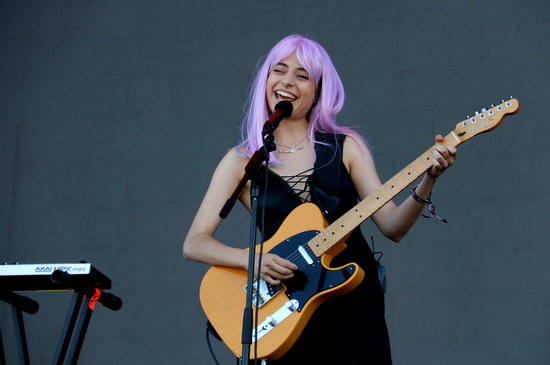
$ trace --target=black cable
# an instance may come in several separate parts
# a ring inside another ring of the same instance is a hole
[[[387,288],[387,282],[386,273],[384,265],[382,265],[380,261],[383,256],[383,252],[381,251],[375,251],[373,236],[371,234],[371,239],[373,258],[375,260],[376,264],[378,279],[381,285],[382,289],[385,295]],[[378,259],[374,256],[378,254],[380,254],[379,255]]]
[[[371,241],[373,257],[379,265],[380,263],[380,261],[383,256],[383,252],[381,251],[375,251],[374,240],[373,241],[373,237],[371,234]],[[376,259],[375,255],[379,254],[380,256],[377,258]]]
[[[216,365],[220,365],[215,355],[211,345],[210,338],[211,331],[209,327],[207,325],[206,332],[206,339],[210,353]]]

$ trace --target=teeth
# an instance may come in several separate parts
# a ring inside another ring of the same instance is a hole
[[[281,90],[277,91],[276,90],[276,94],[286,98],[295,99],[296,99],[296,95],[295,97],[294,95],[284,91],[279,91]]]

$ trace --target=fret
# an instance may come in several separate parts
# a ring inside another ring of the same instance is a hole
[[[413,179],[413,180],[417,178],[419,175],[416,171],[413,166],[414,162],[418,161],[416,160],[408,166],[413,171],[408,173],[410,174],[413,173],[415,175]]]
[[[393,194],[389,187],[385,184],[384,184],[381,186],[385,187],[388,192],[390,196],[390,197],[394,195]]]
[[[425,161],[425,160],[428,161],[430,160],[430,156],[425,153],[421,156],[422,158],[420,160],[424,166],[426,170],[427,169],[431,167],[431,164],[427,165]]]
[[[318,236],[308,242],[308,244],[310,248],[315,254],[318,258],[319,257],[326,251],[326,248],[320,246],[322,245]]]
[[[375,210],[374,210],[371,208],[365,198],[364,200],[359,203],[363,205],[364,205],[369,212],[369,214],[366,214],[361,208],[362,213],[364,214],[366,218],[365,219],[372,214]]]
[[[338,228],[340,231],[342,236],[343,236],[347,235],[350,231],[350,229],[346,222],[345,221],[344,217],[342,217],[337,221],[338,223]]]
[[[325,229],[316,237],[320,238],[318,240],[317,246],[325,250],[328,249],[329,246],[326,245],[330,242],[327,242],[329,239],[326,234],[326,229]]]
[[[388,201],[391,199],[392,195],[390,191],[388,191],[390,197],[389,200],[386,196],[386,193],[382,187],[386,187],[384,183],[377,191],[378,193],[377,201],[383,203],[380,205],[383,205]]]
[[[399,191],[402,190],[402,189],[399,183],[397,182],[396,177],[397,176],[395,176],[391,178],[392,182],[393,180],[395,187],[396,185]],[[393,185],[392,188],[393,190]]]
[[[461,141],[460,140],[456,135],[453,130],[450,134],[451,135],[454,137],[458,144],[460,144]]]
[[[341,234],[341,229],[339,224],[338,221],[340,220],[338,220],[334,222],[328,227],[332,227],[331,229],[333,236],[334,237],[343,236],[342,232]]]
[[[361,206],[362,205],[366,204],[364,200],[355,206],[353,210],[355,214],[358,214],[360,211],[359,219],[361,222],[365,220],[367,217],[367,216]],[[368,206],[367,207],[368,209]]]
[[[374,193],[370,195],[364,200],[369,199],[370,199],[370,200],[373,204],[374,206],[375,204],[376,209],[373,210],[375,211],[381,207],[377,204],[377,202],[373,196],[372,196]]]
[[[359,217],[358,212],[357,214],[358,209],[354,208],[349,212],[345,214],[348,215],[353,216],[349,218],[352,222],[352,225],[358,225],[362,222]]]
[[[407,185],[411,183],[411,182],[403,172],[402,170],[399,174],[401,174],[406,182],[407,182]]]

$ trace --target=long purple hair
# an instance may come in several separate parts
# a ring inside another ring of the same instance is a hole
[[[270,51],[256,73],[245,109],[245,114],[241,129],[242,141],[237,148],[245,147],[245,154],[249,157],[262,146],[262,138],[261,133],[263,125],[269,117],[270,112],[266,97],[266,85],[269,74],[276,65],[293,53],[315,82],[318,95],[318,100],[313,106],[309,114],[309,123],[308,134],[311,144],[315,143],[314,135],[316,132],[349,134],[351,129],[336,125],[336,114],[342,109],[344,102],[344,89],[340,78],[326,50],[319,43],[300,35],[290,35],[278,42]]]

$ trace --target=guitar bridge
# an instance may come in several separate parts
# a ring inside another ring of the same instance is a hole
[[[286,319],[294,312],[298,309],[300,304],[297,300],[290,300],[285,303],[282,307],[272,314],[266,317],[264,322],[263,322],[252,332],[253,338],[253,342],[256,342],[266,334],[271,331],[274,327],[281,323]]]
[[[260,308],[266,303],[270,300],[276,295],[283,289],[283,285],[272,285],[268,283],[262,279],[255,279],[252,285],[252,304]],[[248,292],[248,287],[247,284],[244,288],[245,292]],[[259,282],[259,288],[257,287]]]

